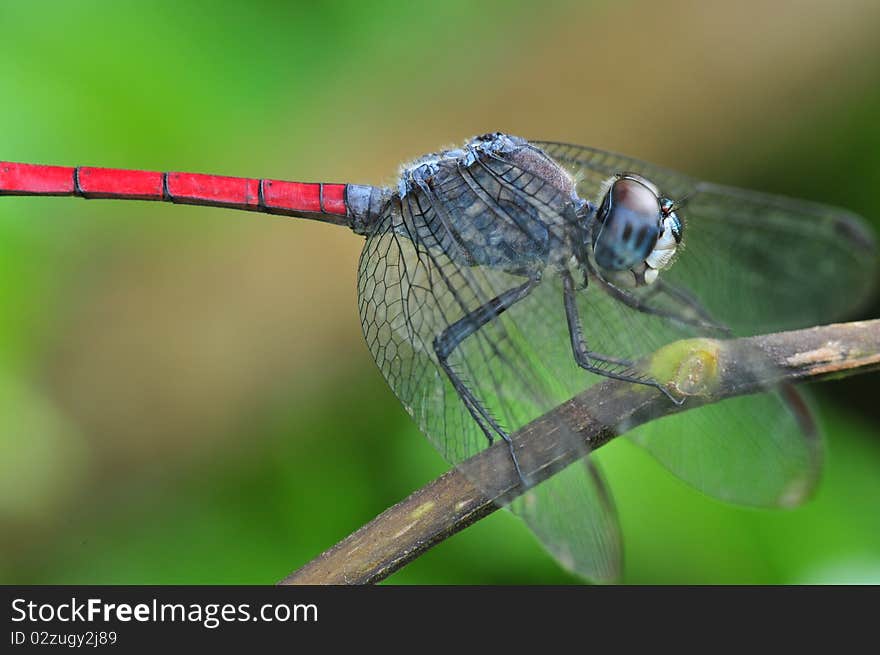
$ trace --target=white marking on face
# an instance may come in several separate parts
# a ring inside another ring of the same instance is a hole
[[[649,269],[646,273],[645,277],[646,283],[651,284],[656,280],[658,272],[670,266],[675,255],[678,245],[673,235],[673,220],[668,217],[663,220],[663,230],[654,248],[645,261]]]

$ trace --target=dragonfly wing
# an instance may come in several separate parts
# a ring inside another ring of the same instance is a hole
[[[689,410],[687,399],[682,412],[658,418],[634,429],[622,425],[615,428],[645,448],[679,478],[713,497],[740,504],[775,507],[793,505],[807,497],[817,483],[821,462],[821,443],[810,426],[809,411],[795,401],[788,391],[766,388],[766,393],[729,399]],[[703,327],[677,322],[627,306],[604,291],[598,285],[592,284],[576,296],[577,308],[583,320],[585,341],[593,352],[633,362],[629,367],[611,364],[603,365],[606,370],[665,382],[665,372],[654,370],[652,355],[672,342],[701,336],[706,332]],[[601,380],[601,376],[578,369],[569,352],[548,348],[544,353],[546,365],[556,371],[559,380],[574,393]],[[541,319],[552,311],[552,299],[562,294],[561,283],[552,280],[547,287],[558,286],[554,293],[544,294],[529,299],[529,311],[521,319],[522,329],[530,333],[546,332],[549,342],[567,338],[565,333],[550,334],[550,325]],[[775,377],[764,353],[740,348],[738,368],[760,380]]]
[[[581,146],[553,143],[536,143],[572,173],[584,198],[597,202],[601,183],[616,173],[627,171],[637,172],[657,184],[661,192],[682,205],[680,213],[685,222],[683,246],[672,267],[662,273],[661,278],[692,293],[712,315],[740,336],[812,325],[842,318],[860,306],[872,291],[876,278],[876,247],[873,234],[861,218],[845,210],[820,204],[708,183],[631,158]]]
[[[621,545],[616,513],[600,472],[591,459],[585,458],[570,465],[563,470],[525,493],[510,504],[509,508],[526,522],[542,544],[567,571],[582,574],[589,570],[591,579],[597,582],[614,582],[619,576],[621,565]]]
[[[686,223],[681,251],[670,269],[661,273],[660,284],[628,292],[642,309],[626,306],[612,293],[585,293],[579,300],[580,311],[586,316],[588,339],[594,349],[637,359],[678,338],[718,334],[725,327],[738,336],[811,325],[840,318],[863,302],[872,288],[876,258],[874,239],[862,220],[845,210],[706,183],[633,159],[593,149],[561,144],[538,144],[576,177],[581,195],[594,199],[602,181],[618,172],[631,171],[646,176],[673,200],[686,199],[680,212]],[[821,464],[821,445],[810,423],[808,410],[791,389],[768,389],[766,394],[732,399],[658,420],[636,430],[631,436],[683,480],[722,500],[761,506],[791,506],[806,497],[816,484]],[[741,353],[755,376],[772,377],[771,365],[763,352]]]
[[[759,507],[795,507],[805,500],[814,492],[821,473],[823,445],[801,400],[795,400],[786,395],[794,392],[767,389],[765,393],[734,398],[654,421],[635,430],[630,435],[631,439],[645,448],[678,477],[707,494],[724,501]]]

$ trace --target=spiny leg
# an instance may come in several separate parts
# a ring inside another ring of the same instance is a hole
[[[721,333],[726,336],[731,336],[732,332],[730,328],[720,323],[716,322],[709,312],[699,301],[696,297],[686,290],[678,287],[660,278],[655,283],[655,287],[660,291],[677,300],[690,309],[703,321],[702,326]]]
[[[618,359],[599,354],[589,350],[583,332],[583,328],[577,308],[575,290],[575,284],[570,273],[564,269],[560,273],[563,283],[563,296],[570,339],[575,360],[580,367],[590,372],[607,377],[633,383],[651,386],[661,391],[673,402],[677,405],[681,405],[685,400],[675,398],[666,387],[654,379],[607,370],[595,365],[596,361],[629,367],[633,364],[627,360]]]
[[[675,311],[658,308],[648,304],[647,299],[640,298],[604,279],[593,267],[588,264],[592,279],[610,296],[636,311],[672,320],[681,324],[710,330],[723,335],[730,335],[730,329],[725,326],[714,321],[706,309],[690,294],[659,279],[653,285],[653,296],[661,292],[666,294],[674,300],[682,307],[693,312],[696,318]]]
[[[524,480],[513,446],[511,438],[468,387],[448,361],[450,355],[463,341],[530,293],[540,280],[536,277],[531,277],[528,281],[497,296],[450,325],[438,336],[434,339],[433,346],[438,362],[474,419],[483,431],[490,445],[494,442],[493,432],[499,436],[507,443],[515,469],[520,479]]]

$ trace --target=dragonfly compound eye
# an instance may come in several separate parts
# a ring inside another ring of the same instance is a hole
[[[607,271],[621,271],[632,268],[645,261],[654,249],[661,232],[663,218],[658,194],[647,181],[637,176],[628,174],[619,176],[612,181],[597,212],[592,241],[594,257],[598,266]]]

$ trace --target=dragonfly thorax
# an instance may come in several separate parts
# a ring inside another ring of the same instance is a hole
[[[571,230],[576,211],[587,204],[577,196],[574,181],[568,172],[540,149],[520,138],[498,132],[474,138],[463,146],[426,156],[403,168],[396,193],[390,202],[399,206],[401,234],[428,248],[441,250],[453,260],[472,265],[493,267],[515,272],[535,271],[560,258],[560,251],[571,251]]]

